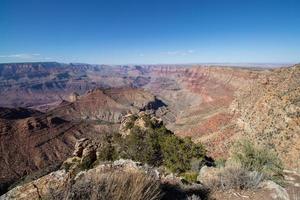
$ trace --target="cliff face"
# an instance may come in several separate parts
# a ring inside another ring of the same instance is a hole
[[[231,142],[238,137],[239,129],[234,122],[238,116],[232,113],[229,108],[236,98],[236,92],[245,88],[254,83],[259,79],[269,73],[268,70],[256,69],[245,69],[225,67],[205,67],[197,66],[191,67],[157,66],[153,66],[148,69],[151,80],[148,84],[143,87],[155,94],[167,104],[168,108],[161,117],[163,121],[167,123],[167,127],[173,131],[178,135],[185,137],[190,136],[196,141],[203,142],[206,146],[211,156],[226,156]]]
[[[226,156],[230,147],[232,142],[242,137],[249,137],[255,142],[265,145],[275,150],[284,162],[285,166],[289,168],[299,168],[300,164],[299,141],[300,134],[299,125],[300,65],[272,70],[252,69],[224,68],[220,67],[195,67],[191,68],[157,67],[151,69],[151,74],[152,80],[146,87],[151,91],[163,99],[170,106],[168,107],[175,115],[175,120],[170,122],[169,126],[176,134],[184,136],[192,136],[194,140],[203,142],[212,156]]]
[[[153,68],[151,72],[152,81],[146,86],[149,90],[163,99],[168,104],[170,109],[173,110],[176,115],[175,123],[171,124],[170,128],[180,135],[187,136],[198,137],[214,131],[222,127],[232,118],[231,114],[228,112],[228,108],[234,99],[235,91],[244,86],[254,81],[261,72],[260,71],[254,72],[250,70],[229,68],[213,67],[174,68],[170,67],[171,68]],[[215,130],[209,130],[212,128]]]
[[[74,121],[75,120],[97,120],[105,122],[113,123],[117,123],[121,121],[122,117],[129,112],[136,113],[142,109],[144,109],[157,101],[154,95],[147,92],[142,89],[123,88],[119,89],[107,89],[105,90],[97,89],[89,91],[85,95],[79,96],[77,100],[73,102],[64,102],[56,108],[49,112],[56,116],[61,116],[62,118]]]
[[[291,168],[296,168],[300,169],[300,97],[300,65],[289,68],[272,70],[262,79],[253,83],[242,90],[237,90],[235,100],[231,106],[231,110],[237,117],[236,125],[243,131],[243,135],[249,136],[254,141],[258,143],[263,144],[276,151],[284,162],[285,165]]]
[[[10,114],[6,108],[5,110],[7,114],[4,116],[2,115],[0,119],[0,160],[1,164],[0,169],[0,191],[4,189],[11,183],[25,175],[32,173],[32,172],[46,167],[50,165],[58,163],[69,155],[69,150],[73,148],[73,143],[81,134],[79,127],[75,125],[57,117],[52,117],[42,113],[36,115],[32,114],[27,116],[23,115],[25,108],[20,113],[13,109]]]

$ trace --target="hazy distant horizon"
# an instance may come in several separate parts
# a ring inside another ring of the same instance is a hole
[[[48,61],[35,61],[33,62],[0,62],[1,65],[6,64],[18,64],[45,63],[57,63],[69,65],[69,64],[88,65],[93,65],[98,66],[102,65],[113,66],[124,66],[129,65],[127,66],[139,65],[143,66],[160,65],[164,66],[165,65],[174,66],[178,65],[179,66],[185,66],[183,65],[190,66],[198,65],[201,66],[219,66],[238,67],[260,67],[264,68],[281,67],[286,67],[295,65],[300,63],[289,63],[285,62],[279,63],[281,62],[275,63],[262,63],[264,62],[258,63],[253,62],[247,63],[229,63],[231,62],[225,63],[218,63],[210,62],[200,63],[202,62],[194,63],[128,63],[120,64],[100,63],[94,63],[74,62],[68,62]]]

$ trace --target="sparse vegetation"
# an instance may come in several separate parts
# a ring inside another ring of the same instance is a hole
[[[291,200],[300,200],[300,191],[296,189],[293,189],[291,192]]]
[[[266,179],[270,179],[277,182],[281,182],[283,170],[281,162],[274,152],[255,145],[247,140],[243,140],[234,144],[231,153],[231,157],[226,163],[224,159],[216,161],[217,171],[217,176],[213,176],[207,181],[206,185],[213,190],[222,190],[235,189],[239,190],[244,189],[255,189],[258,187],[259,183]]]
[[[66,170],[68,172],[71,168],[77,164],[78,166],[80,162],[80,158],[78,157],[73,157],[71,158],[70,158],[63,162],[63,163],[61,167],[61,168]]]
[[[56,163],[58,164],[48,166],[48,167],[41,169],[35,172],[25,176],[21,178],[21,179],[14,183],[8,188],[6,189],[10,190],[17,186],[26,184],[27,183],[35,180],[50,173],[59,169],[62,163]]]
[[[238,142],[233,146],[232,157],[234,161],[238,163],[245,169],[249,171],[255,171],[263,174],[266,178],[271,179],[279,183],[282,178],[283,174],[283,168],[281,160],[278,157],[274,152],[268,149],[254,145],[250,141],[246,140],[241,140],[243,141]]]
[[[227,166],[221,169],[216,179],[212,179],[208,184],[208,186],[212,189],[222,189],[220,190],[237,189],[239,190],[244,189],[256,189],[259,184],[264,178],[263,174],[256,172],[251,172],[245,169],[239,165],[230,165],[232,166]]]

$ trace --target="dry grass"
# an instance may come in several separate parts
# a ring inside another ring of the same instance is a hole
[[[166,200],[183,199],[200,199],[205,200],[209,199],[210,190],[201,184],[185,185],[186,184],[168,183],[169,182],[162,183],[159,181],[141,171],[131,171],[112,168],[103,168],[96,171],[91,170],[78,173],[75,177],[68,179],[60,190],[50,190],[44,199],[55,200],[80,200],[84,199],[89,200],[158,200],[162,199]]]
[[[91,180],[77,181],[73,184],[70,192],[67,196],[67,199],[77,200],[81,199],[102,200],[126,200],[130,199],[139,200],[154,200],[161,199],[162,195],[159,182],[148,176],[142,173],[132,172],[115,171],[101,174],[95,179]]]

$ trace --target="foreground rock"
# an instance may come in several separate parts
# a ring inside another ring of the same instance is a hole
[[[157,168],[144,164],[130,160],[120,159],[112,162],[104,161],[98,161],[98,152],[101,148],[101,144],[96,140],[92,140],[85,138],[76,141],[73,156],[64,161],[61,170],[55,171],[32,181],[23,183],[15,187],[5,194],[0,197],[0,200],[6,200],[15,199],[19,200],[36,199],[49,199],[53,200],[64,199],[72,200],[83,199],[90,199],[94,200],[101,199],[149,199],[149,195],[154,199],[176,199],[180,200],[201,199],[207,199],[210,195],[217,200],[236,200],[244,198],[255,200],[265,199],[266,200],[292,199],[295,191],[300,188],[300,176],[295,172],[285,171],[285,188],[271,181],[264,181],[252,172],[247,174],[239,168],[229,168],[229,177],[222,175],[225,168],[207,167],[202,167],[197,178],[197,183],[188,182],[177,175],[169,172],[163,167]],[[236,177],[243,177],[243,181],[248,181],[250,184],[243,188],[234,188],[227,189],[230,177],[233,177],[232,181],[237,181]],[[146,197],[142,191],[152,192]],[[225,178],[221,183],[226,185],[219,186],[220,179]],[[245,175],[249,176],[249,179],[245,179]],[[144,188],[152,188],[147,190]]]
[[[163,194],[164,199],[185,199],[192,195],[206,196],[209,194],[202,185],[197,184],[187,185],[183,185],[181,179],[173,174],[166,173],[164,168],[157,168],[129,160],[120,159],[113,162],[97,162],[97,150],[102,147],[97,142],[84,138],[77,141],[73,155],[64,162],[62,166],[62,170],[55,171],[35,180],[21,184],[0,197],[0,200],[18,199],[22,200],[29,199],[51,199],[55,200],[62,199],[102,199],[106,200],[111,199],[161,199]]]
[[[54,191],[58,191],[62,189],[64,186],[64,181],[66,178],[67,174],[64,169],[59,171],[56,171],[37,180],[36,180],[24,185],[16,187],[0,197],[1,200],[15,199],[22,200],[28,200],[30,199],[35,200],[42,199],[46,199],[51,196],[51,195]]]
[[[89,190],[96,187],[104,181],[108,181],[115,178],[115,174],[117,174],[118,178],[144,175],[146,177],[142,181],[153,180],[153,184],[157,182],[159,185],[159,173],[154,169],[129,160],[118,160],[112,163],[102,164],[88,170],[79,171],[76,175],[71,171],[67,172],[64,170],[57,171],[26,184],[16,187],[0,197],[1,200],[7,200],[12,199],[25,200],[32,199],[30,200],[43,199],[82,199],[83,195],[88,195],[90,199],[100,199],[89,195],[90,195]],[[130,195],[137,195],[130,193],[126,190],[130,190],[131,185],[126,185],[127,189],[123,187],[124,182],[120,185],[112,185],[112,187],[121,187],[113,190],[124,190],[126,196],[116,199],[123,199],[127,197],[131,200]],[[165,178],[163,182],[167,183],[167,178]],[[154,187],[151,185],[147,185],[147,187]],[[185,194],[179,192],[181,196]],[[102,191],[94,191],[98,193]],[[136,185],[137,189],[138,191],[138,185]],[[172,179],[173,182],[176,179]],[[143,184],[142,182],[138,184]]]

